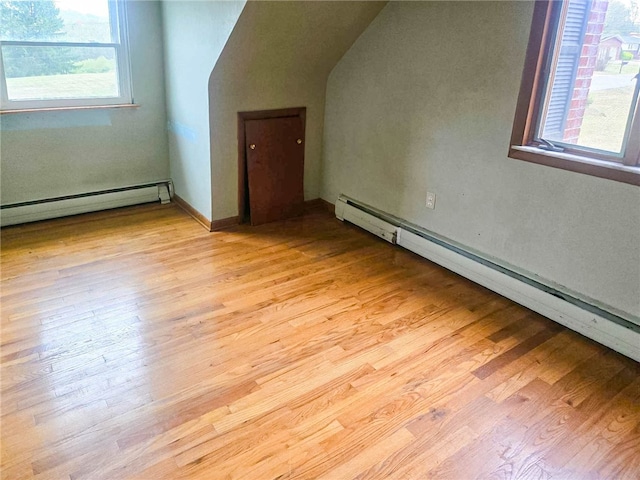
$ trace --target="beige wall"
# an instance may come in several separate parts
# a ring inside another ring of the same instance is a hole
[[[274,109],[307,106],[305,161],[305,199],[313,199],[319,197],[326,79],[333,66],[385,4],[378,2],[296,2],[248,2],[243,11],[210,77],[209,94],[211,154],[212,216],[213,220],[237,216],[237,113],[243,111]]]
[[[165,94],[163,81],[161,11],[159,1],[129,1],[128,8],[133,91],[135,100],[141,107],[136,109],[114,109],[56,112],[40,112],[4,115],[0,116],[1,128],[0,141],[1,203],[6,204],[101,190],[166,179],[169,175],[169,168],[166,129]]]
[[[205,217],[211,220],[211,150],[209,134],[209,100],[208,85],[209,77],[245,5],[245,1],[197,1],[163,0],[163,17],[165,52],[165,71],[169,128],[170,170],[176,193]]]
[[[528,275],[573,292],[636,321],[640,315],[640,188],[511,159],[506,157],[532,13],[532,2],[392,2],[382,11],[333,70],[328,81],[325,120],[322,197],[333,203],[341,192],[410,221]],[[435,211],[424,208],[427,190],[437,193]]]

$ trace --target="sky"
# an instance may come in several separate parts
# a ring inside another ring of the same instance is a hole
[[[86,14],[90,14],[102,17],[108,17],[108,0],[56,0],[55,3],[60,10],[70,10],[80,12]]]

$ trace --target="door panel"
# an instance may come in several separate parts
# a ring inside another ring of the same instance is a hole
[[[245,120],[245,140],[251,225],[256,225],[284,219],[303,213],[304,133],[303,120],[297,116],[291,117],[250,120]]]

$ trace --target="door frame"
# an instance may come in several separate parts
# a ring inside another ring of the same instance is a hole
[[[306,107],[295,107],[291,108],[255,111],[238,112],[238,131],[237,135],[238,145],[238,215],[239,223],[244,223],[245,202],[247,192],[246,187],[247,178],[246,155],[245,128],[245,121],[250,120],[259,120],[290,117],[299,117],[302,122],[303,131],[306,137]],[[306,138],[305,139],[305,150],[306,148]]]

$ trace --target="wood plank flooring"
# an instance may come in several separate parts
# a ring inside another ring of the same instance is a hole
[[[7,228],[2,231],[1,389],[2,479],[331,479],[640,479],[640,365],[456,275],[320,212],[280,223],[209,233],[174,206],[150,205]]]

